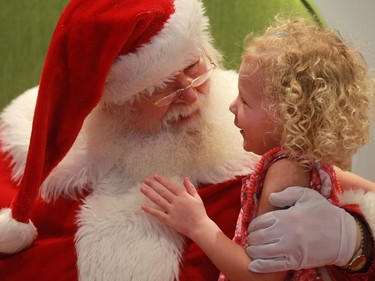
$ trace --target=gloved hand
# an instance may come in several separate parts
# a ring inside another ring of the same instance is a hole
[[[272,193],[269,197],[270,204],[278,208],[291,207],[287,209],[273,211],[262,215],[254,219],[249,226],[248,247],[246,251],[252,260],[248,267],[250,271],[262,273],[309,268],[332,264],[340,266],[346,265],[354,254],[357,234],[357,227],[354,218],[344,210],[331,204],[319,193],[311,189],[293,186],[277,193]]]

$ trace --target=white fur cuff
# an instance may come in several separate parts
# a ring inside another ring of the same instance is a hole
[[[37,236],[37,231],[35,227],[30,220],[29,224],[19,222],[12,218],[11,209],[7,208],[0,210],[0,252],[6,254],[13,254],[18,252],[31,246],[31,245]]]
[[[353,204],[358,204],[362,213],[365,217],[366,220],[370,227],[373,234],[375,235],[375,192],[366,192],[362,190],[350,190],[348,191],[344,191],[342,196],[338,199],[340,199],[340,205]]]

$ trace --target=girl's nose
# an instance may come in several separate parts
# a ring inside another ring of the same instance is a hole
[[[233,100],[229,107],[229,109],[234,115],[236,112],[236,104],[237,98],[234,100]]]

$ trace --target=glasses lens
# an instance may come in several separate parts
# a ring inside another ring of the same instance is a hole
[[[212,74],[214,70],[214,68],[211,68],[200,76],[193,80],[191,84],[192,87],[197,87],[201,85],[208,80],[208,79]]]
[[[161,107],[165,106],[173,102],[180,94],[184,89],[180,89],[178,90],[163,98],[162,98],[153,104],[157,105],[155,106]]]
[[[184,91],[191,87],[197,87],[201,85],[209,79],[209,78],[212,74],[215,68],[214,64],[213,67],[208,70],[200,76],[192,80],[191,85],[190,85],[184,89],[180,89],[161,99],[154,103],[155,106],[162,107],[167,105],[171,103]]]

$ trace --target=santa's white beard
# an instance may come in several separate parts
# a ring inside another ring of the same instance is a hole
[[[95,135],[102,135],[102,139],[104,143],[100,145],[97,143],[98,139],[89,139],[90,147],[96,150],[101,146],[100,153],[104,155],[106,159],[111,159],[113,164],[130,183],[134,183],[142,181],[147,177],[151,176],[156,173],[160,173],[167,176],[190,176],[197,166],[215,151],[211,152],[215,128],[208,121],[210,106],[208,106],[208,100],[202,95],[198,101],[192,105],[181,105],[172,107],[157,126],[150,132],[138,132],[134,125],[136,121],[133,118],[131,110],[125,106],[116,106],[109,110],[99,110],[98,115],[94,122],[90,124],[90,130],[95,131]],[[195,115],[193,119],[181,125],[173,125],[176,121],[188,117],[193,114]],[[97,128],[101,128],[100,133]],[[103,136],[103,127],[105,132]]]
[[[201,133],[197,131],[191,134],[187,131],[181,131],[177,133],[169,131],[165,131],[148,137],[133,136],[132,138],[128,138],[124,143],[127,147],[121,151],[121,155],[117,153],[116,166],[120,168],[128,179],[135,182],[142,180],[147,176],[151,176],[156,173],[161,173],[167,176],[180,175],[189,175],[200,157],[199,153],[205,151],[204,137]]]

